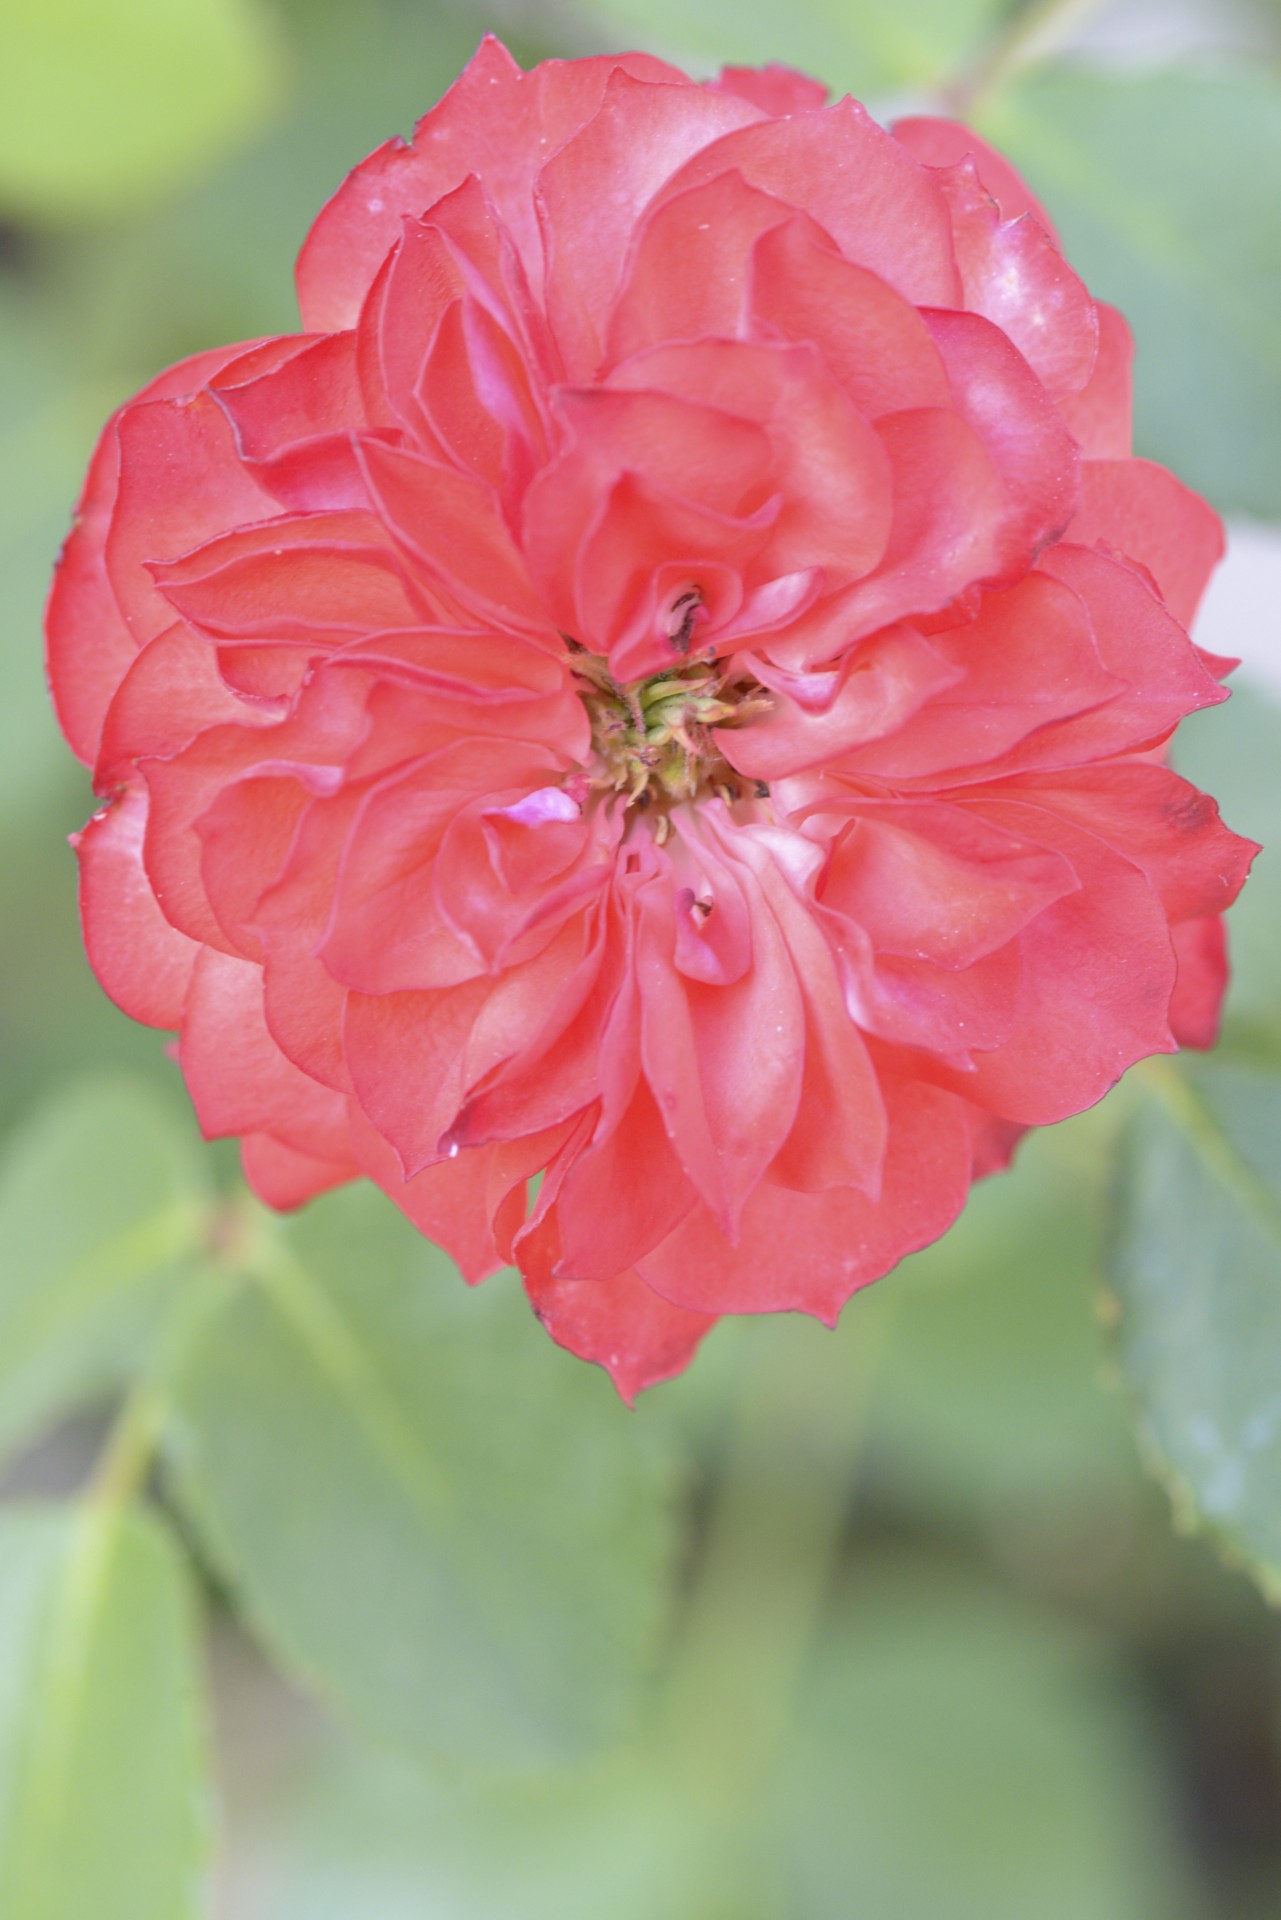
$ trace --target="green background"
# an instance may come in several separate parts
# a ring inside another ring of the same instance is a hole
[[[720,1327],[688,1375],[624,1411],[601,1376],[552,1349],[508,1276],[475,1294],[374,1194],[341,1193],[282,1223],[239,1196],[232,1152],[201,1146],[163,1040],[114,1012],[82,959],[66,839],[92,801],[49,716],[40,667],[40,604],[96,432],[107,411],[162,365],[205,346],[294,327],[291,263],[315,210],[350,166],[434,101],[491,26],[525,59],[641,43],[707,73],[721,61],[789,60],[889,111],[941,102],[969,113],[1027,171],[1095,292],[1122,304],[1138,332],[1138,450],[1170,463],[1228,514],[1281,519],[1281,14],[1275,6],[1006,5],[991,0],[599,0],[489,12],[427,0],[0,0],[0,1452],[0,1915],[17,1920],[879,1920],[1268,1920],[1281,1910],[1281,1638],[1267,1599],[1281,1578],[1281,857],[1265,853],[1233,918],[1237,969],[1224,1051],[1209,1064],[1142,1067],[1096,1112],[1028,1142],[1015,1174],[981,1188],[954,1234],[852,1304],[836,1334],[785,1319]],[[1281,839],[1278,715],[1247,675],[1277,617],[1262,604],[1239,639],[1248,684],[1181,735],[1179,763],[1220,797],[1231,825],[1267,843]]]

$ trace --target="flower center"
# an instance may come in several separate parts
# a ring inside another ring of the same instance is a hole
[[[621,683],[613,678],[604,659],[569,640],[572,668],[591,721],[593,756],[590,779],[594,787],[624,795],[629,807],[661,809],[663,828],[671,805],[715,793],[728,803],[748,797],[764,797],[767,787],[736,772],[722,753],[716,736],[721,729],[743,725],[773,707],[771,696],[743,669],[732,660],[703,659],[677,665],[637,682]]]

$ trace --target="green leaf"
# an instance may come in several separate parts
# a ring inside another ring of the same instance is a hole
[[[192,1603],[183,1563],[168,1533],[151,1517],[91,1501],[74,1508],[8,1508],[0,1517],[0,1910],[7,1920],[188,1920],[196,1915],[206,1826]]]
[[[1121,75],[1060,66],[1041,70],[1001,94],[979,117],[980,129],[1015,160],[1060,226],[1068,255],[1094,292],[1122,307],[1135,331],[1138,450],[1169,465],[1221,507],[1274,515],[1281,512],[1281,334],[1275,322],[1281,303],[1281,81],[1269,66],[1208,69],[1177,69]]]
[[[631,43],[700,68],[779,62],[817,75],[839,93],[848,90],[861,99],[892,87],[929,86],[962,63],[1008,9],[1005,0],[901,0],[898,5],[849,4],[847,0],[759,0],[748,6],[737,0],[706,0],[695,8],[676,0],[579,0],[580,12],[615,29],[623,29]]]
[[[30,1436],[41,1424],[120,1382],[144,1359],[198,1239],[203,1215],[203,1196],[190,1126],[184,1128],[169,1101],[140,1080],[106,1075],[79,1083],[56,1095],[5,1142],[0,1169],[0,1447]]]
[[[204,167],[258,123],[275,96],[281,68],[280,50],[270,17],[256,0],[5,0],[4,66],[0,67],[0,208],[12,218],[81,221],[171,190],[181,178]]]
[[[1146,1096],[1128,1128],[1118,1174],[1107,1270],[1118,1301],[1120,1357],[1137,1403],[1141,1434],[1154,1465],[1169,1486],[1183,1520],[1207,1526],[1271,1593],[1281,1598],[1281,1160],[1281,1073],[1259,1061],[1222,1057],[1184,1068],[1150,1065],[1141,1076]]]
[[[630,1415],[601,1375],[552,1348],[509,1275],[469,1295],[451,1265],[370,1188],[327,1196],[263,1246],[259,1274],[231,1291],[188,1349],[175,1381],[172,1444],[182,1502],[247,1613],[282,1661],[366,1725],[414,1751],[516,1766],[568,1754],[609,1736],[626,1716],[656,1628],[671,1541],[667,1470],[645,1415]]]

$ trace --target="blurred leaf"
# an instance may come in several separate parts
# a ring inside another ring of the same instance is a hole
[[[1071,1526],[1077,1504],[1137,1478],[1125,1407],[1100,1385],[1103,1348],[1094,1304],[1105,1170],[1119,1094],[1105,1108],[1055,1128],[1033,1132],[1021,1145],[1014,1168],[977,1186],[960,1220],[940,1242],[911,1258],[876,1288],[852,1302],[845,1317],[873,1336],[877,1320],[889,1316],[888,1342],[874,1390],[869,1451],[873,1475],[914,1506],[987,1515],[1012,1503]]]
[[[1000,1593],[926,1562],[872,1575],[853,1586],[847,1611],[816,1653],[788,1768],[795,1920],[862,1914],[886,1920],[1171,1920],[1197,1910],[1190,1873],[1160,1781],[1151,1734],[1094,1644]]]
[[[657,1625],[671,1540],[667,1471],[644,1415],[629,1414],[601,1375],[553,1349],[511,1280],[499,1277],[470,1295],[451,1266],[376,1191],[363,1187],[323,1198],[264,1245],[260,1274],[231,1293],[192,1346],[177,1381],[174,1444],[181,1499],[248,1614],[285,1663],[369,1726],[418,1751],[516,1767],[577,1750],[616,1731],[631,1701]]]
[[[1226,822],[1235,830],[1263,843],[1244,889],[1227,918],[1232,978],[1225,1007],[1228,1032],[1281,1035],[1281,977],[1277,965],[1281,947],[1281,783],[1277,778],[1278,744],[1281,740],[1281,708],[1249,685],[1237,684],[1227,706],[1190,717],[1179,729],[1172,754],[1179,771],[1218,799]],[[1242,634],[1241,645],[1245,652],[1250,636]]]
[[[1140,451],[1169,465],[1222,508],[1281,513],[1281,327],[1281,79],[1269,66],[1223,67],[1206,70],[1179,69],[1118,75],[1061,66],[1040,70],[1003,93],[979,116],[978,126],[1022,168],[1062,231],[1067,253],[1096,294],[1122,307],[1136,334],[1137,437]]]
[[[511,1784],[434,1778],[365,1747],[341,1746],[332,1739],[307,1759],[291,1789],[283,1820],[273,1835],[277,1873],[268,1884],[271,1920],[422,1920],[428,1915],[450,1920],[601,1920],[704,1920],[725,1910],[696,1903],[697,1859],[707,1837],[698,1829],[696,1808],[659,1765],[620,1760],[596,1772]],[[734,1920],[759,1920],[755,1906],[733,1909]]]
[[[77,1508],[9,1508],[0,1515],[0,1910],[7,1920],[193,1920],[200,1908],[198,1883],[206,1835],[192,1601],[183,1564],[167,1532],[151,1517],[90,1501]]]
[[[143,1082],[120,1076],[104,1076],[75,1084],[53,1097],[24,1125],[11,1131],[0,1160],[0,1446],[27,1437],[43,1423],[121,1380],[141,1360],[163,1319],[163,1309],[199,1237],[203,1202],[192,1128],[180,1125],[173,1106]]]
[[[1009,9],[1008,0],[900,0],[896,6],[857,4],[840,0],[706,0],[695,8],[676,0],[576,0],[581,15],[622,31],[628,42],[699,68],[779,62],[817,75],[838,93],[851,90],[859,99],[887,88],[930,85],[959,65]]]
[[[1281,1073],[1259,1062],[1221,1056],[1180,1070],[1154,1063],[1143,1072],[1145,1099],[1129,1124],[1119,1169],[1107,1268],[1120,1305],[1120,1356],[1136,1399],[1142,1436],[1185,1521],[1200,1521],[1252,1568],[1264,1589],[1281,1598],[1281,1151]]]
[[[269,16],[256,0],[5,0],[4,57],[0,73],[0,209],[12,219],[81,221],[168,191],[185,175],[206,165],[259,121],[275,94],[280,72],[280,47]]]
[[[332,1742],[315,1756],[290,1795],[291,1811],[275,1842],[281,1877],[268,1885],[272,1920],[423,1920],[426,1914],[454,1920],[655,1920],[848,1920],[1181,1920],[1191,1907],[1190,1872],[1165,1802],[1153,1733],[1094,1642],[931,1557],[887,1567],[874,1545],[862,1541],[857,1582],[811,1658],[797,1716],[773,1768],[734,1789],[740,1756],[700,1741],[697,1756],[663,1735],[598,1772],[517,1789],[435,1780]]]

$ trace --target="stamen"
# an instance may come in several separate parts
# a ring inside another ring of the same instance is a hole
[[[632,683],[616,682],[605,659],[565,636],[580,693],[591,719],[593,762],[586,775],[591,785],[620,795],[638,811],[658,810],[654,828],[657,844],[663,844],[670,830],[667,817],[671,805],[714,794],[729,804],[769,797],[764,783],[739,776],[727,761],[716,739],[719,728],[749,725],[773,708],[773,698],[736,662],[703,658]],[[682,628],[700,604],[696,594],[681,596]]]

